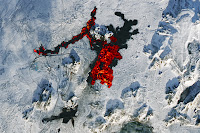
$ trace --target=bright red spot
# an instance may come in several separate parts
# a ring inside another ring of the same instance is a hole
[[[112,42],[116,42],[117,40],[118,39],[113,36],[111,36],[110,39]]]

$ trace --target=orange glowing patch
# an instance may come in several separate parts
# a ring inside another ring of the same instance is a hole
[[[110,66],[112,62],[115,58],[120,60],[122,57],[120,53],[118,52],[119,48],[119,46],[118,45],[108,44],[107,41],[95,40],[96,39],[92,37],[90,33],[91,27],[95,25],[95,21],[96,17],[95,16],[97,8],[95,7],[93,11],[91,13],[91,19],[87,22],[86,27],[83,27],[81,33],[77,35],[72,37],[72,39],[66,42],[63,41],[61,44],[54,48],[54,50],[47,50],[42,46],[37,50],[34,49],[34,52],[38,53],[40,55],[54,54],[58,54],[59,51],[61,47],[67,48],[69,44],[73,44],[81,39],[85,36],[88,38],[90,43],[91,49],[96,42],[100,43],[103,47],[100,51],[100,54],[98,55],[98,59],[95,64],[94,68],[92,70],[90,75],[92,78],[91,84],[94,85],[96,80],[100,80],[102,85],[104,83],[109,86],[108,87],[109,89],[112,85],[113,75],[113,71]],[[116,43],[118,39],[113,36],[111,36],[110,39],[112,43]]]
[[[101,82],[101,84],[105,84],[104,83],[108,85],[108,89],[109,88],[112,86],[113,74],[113,70],[109,67],[112,62],[115,59],[113,58],[122,59],[122,57],[120,53],[118,52],[119,46],[115,45],[111,46],[109,43],[108,46],[103,47],[98,56],[98,59],[96,63],[95,62],[95,67],[93,68],[91,72],[91,76],[93,80],[92,80],[91,84],[94,85],[95,82],[98,78]],[[102,64],[102,67],[99,66]]]

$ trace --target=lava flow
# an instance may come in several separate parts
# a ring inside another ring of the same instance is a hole
[[[89,39],[90,45],[92,50],[93,45],[97,43],[97,42],[101,44],[103,46],[101,50],[100,49],[100,53],[94,67],[91,72],[89,76],[91,76],[92,79],[91,84],[94,85],[95,83],[95,81],[99,79],[101,82],[101,84],[107,84],[109,89],[112,85],[113,75],[113,71],[110,65],[115,58],[118,59],[122,59],[122,57],[120,53],[118,51],[120,46],[112,44],[118,40],[113,36],[109,37],[111,41],[111,43],[107,43],[107,41],[95,40],[90,33],[91,27],[95,25],[95,21],[96,17],[95,16],[97,8],[95,7],[91,13],[91,19],[87,22],[87,26],[83,27],[81,33],[75,36],[70,40],[66,42],[63,41],[60,45],[56,46],[53,51],[51,50],[47,50],[42,46],[37,50],[34,49],[34,53],[35,52],[42,55],[54,54],[58,54],[59,51],[61,47],[63,47],[67,48],[69,44],[73,44],[81,39],[85,36]]]
[[[120,46],[115,45],[111,46],[109,43],[108,46],[103,47],[98,56],[98,58],[97,62],[96,62],[94,67],[91,72],[92,81],[91,83],[93,86],[95,82],[98,78],[101,82],[99,83],[103,84],[104,84],[104,83],[108,85],[108,87],[109,89],[112,85],[113,75],[113,71],[109,66],[112,62],[115,59],[113,58],[122,59],[122,57],[118,51],[119,47]]]

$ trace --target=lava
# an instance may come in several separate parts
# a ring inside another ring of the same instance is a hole
[[[95,16],[97,8],[95,7],[91,13],[91,19],[87,22],[87,26],[82,28],[82,29],[81,33],[77,35],[72,37],[72,39],[66,42],[63,41],[60,45],[56,46],[53,51],[51,50],[45,50],[45,48],[41,45],[39,49],[39,50],[34,49],[34,52],[38,53],[40,56],[40,54],[45,55],[49,54],[47,53],[52,54],[58,54],[61,47],[68,48],[69,43],[70,44],[73,44],[81,39],[85,36],[90,40],[91,48],[92,46],[92,35],[91,37],[89,30],[90,32],[91,27],[95,25],[95,21],[96,17]]]
[[[90,77],[91,76],[93,80],[92,80],[91,84],[94,85],[95,82],[98,78],[101,82],[99,83],[103,84],[104,84],[104,83],[108,85],[108,87],[109,89],[112,85],[113,75],[113,71],[109,66],[112,62],[115,59],[113,58],[122,59],[122,57],[120,53],[118,52],[119,46],[115,45],[111,46],[111,44],[106,45],[108,46],[103,47],[98,56],[98,58],[97,62],[96,62],[94,67],[91,72],[91,73]]]
[[[41,45],[38,51],[34,49],[34,52],[38,53],[39,55],[43,55],[45,56],[49,54],[58,54],[59,51],[61,47],[68,48],[69,43],[70,44],[73,44],[81,39],[85,36],[88,38],[90,43],[91,49],[93,49],[93,45],[97,43],[97,42],[101,44],[103,46],[99,53],[98,58],[93,69],[92,70],[89,76],[93,77],[92,78],[91,84],[94,85],[96,80],[100,80],[101,82],[99,83],[104,84],[104,83],[109,86],[108,87],[109,89],[112,85],[113,75],[113,71],[110,65],[115,58],[120,60],[122,57],[120,53],[118,52],[119,48],[119,46],[113,44],[117,42],[117,38],[116,38],[113,36],[109,37],[111,42],[112,43],[107,43],[107,41],[97,40],[95,38],[94,39],[90,33],[91,27],[95,25],[95,21],[96,17],[95,16],[97,8],[95,7],[91,13],[91,18],[87,23],[85,27],[83,27],[81,33],[77,35],[72,37],[72,39],[66,42],[63,41],[60,45],[56,46],[53,51],[51,50],[47,50]]]

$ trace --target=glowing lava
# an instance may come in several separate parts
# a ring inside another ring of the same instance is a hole
[[[91,76],[93,80],[92,80],[91,84],[94,85],[95,82],[98,78],[101,82],[101,84],[105,84],[104,83],[108,85],[108,87],[109,89],[112,85],[113,75],[113,71],[109,66],[112,62],[115,59],[113,58],[122,59],[122,57],[118,51],[119,47],[120,46],[115,45],[111,46],[109,43],[108,46],[103,47],[98,56],[98,58],[97,62],[96,62],[94,67],[91,72],[91,73],[90,77]]]
[[[90,33],[91,27],[95,25],[95,21],[96,17],[95,16],[97,8],[95,7],[91,13],[91,19],[87,22],[87,26],[83,27],[81,33],[75,36],[70,40],[66,42],[63,41],[62,43],[54,48],[56,50],[47,50],[42,46],[37,50],[34,49],[34,52],[38,53],[40,55],[54,54],[58,54],[59,51],[61,47],[67,48],[69,44],[73,44],[81,39],[85,36],[89,39],[90,45],[92,50],[93,44],[94,44],[98,42],[99,43],[104,47],[101,50],[97,60],[94,67],[91,72],[90,75],[92,78],[91,84],[94,85],[96,80],[98,80],[98,78],[101,82],[101,84],[107,84],[109,89],[112,85],[113,75],[113,71],[110,66],[113,61],[115,58],[120,60],[122,57],[120,53],[118,52],[119,48],[119,46],[118,45],[114,45],[112,44],[117,42],[117,39],[113,36],[109,37],[111,42],[112,43],[107,43],[107,41],[95,40]]]

